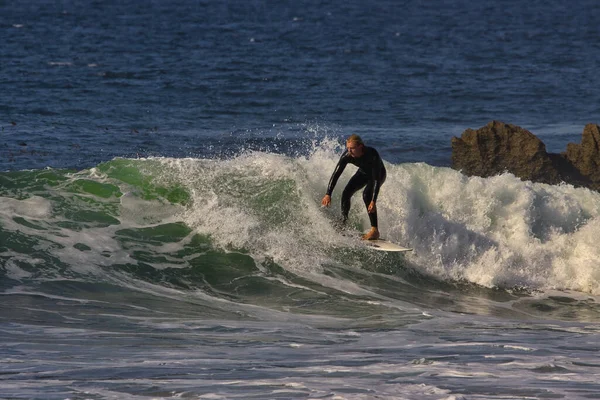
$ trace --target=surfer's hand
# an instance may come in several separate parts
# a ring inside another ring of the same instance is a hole
[[[374,201],[371,201],[368,207],[368,213],[375,213],[376,211],[376,205]]]
[[[325,195],[323,199],[322,200],[322,206],[327,207],[330,205],[331,201],[331,197],[329,195]]]

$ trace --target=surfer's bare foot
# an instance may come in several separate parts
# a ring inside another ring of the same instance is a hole
[[[368,232],[364,235],[362,237],[363,240],[375,240],[379,239],[380,235],[380,234],[377,228],[375,227],[371,227],[370,231]]]

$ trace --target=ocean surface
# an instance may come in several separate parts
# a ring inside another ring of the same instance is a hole
[[[326,399],[331,400],[454,399],[600,399],[600,193],[567,185],[552,186],[521,181],[509,173],[489,178],[467,177],[450,168],[451,138],[496,120],[521,126],[541,138],[551,153],[564,151],[568,142],[579,143],[585,123],[599,123],[600,3],[594,0],[418,1],[266,1],[0,0],[0,399],[81,400],[126,399]],[[349,166],[334,190],[332,208],[319,206],[329,179],[350,133],[358,133],[383,156],[388,173],[377,203],[383,237],[414,249],[406,254],[376,252],[357,240],[369,223],[359,195],[355,195],[346,232],[336,229],[341,191],[354,170]]]

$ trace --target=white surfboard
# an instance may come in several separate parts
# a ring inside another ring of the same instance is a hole
[[[375,250],[381,251],[394,252],[405,252],[412,251],[412,248],[407,248],[383,239],[376,240],[364,240],[363,242],[369,247]]]

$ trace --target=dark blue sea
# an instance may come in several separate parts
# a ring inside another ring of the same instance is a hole
[[[540,137],[549,152],[562,153],[569,142],[579,143],[586,123],[599,123],[600,3],[591,0],[421,1],[131,1],[0,1],[0,399],[328,399],[332,400],[395,399],[591,399],[600,397],[600,193],[581,188],[525,182],[508,173],[489,178],[467,177],[450,168],[451,138],[495,120],[518,125]],[[388,174],[377,204],[383,237],[414,249],[407,253],[384,253],[365,246],[357,237],[369,224],[360,196],[355,195],[346,232],[337,230],[340,193],[354,170],[349,166],[337,184],[330,209],[320,207],[328,181],[344,147],[344,138],[355,132],[382,154]]]

